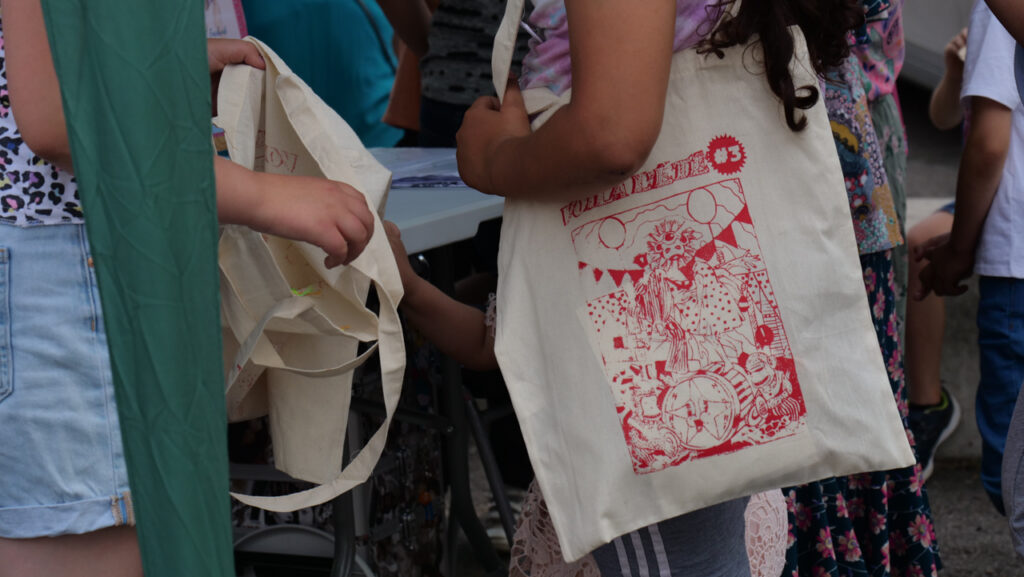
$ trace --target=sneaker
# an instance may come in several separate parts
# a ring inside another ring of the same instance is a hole
[[[919,463],[922,467],[923,480],[927,480],[933,472],[935,451],[953,432],[959,424],[961,417],[961,410],[957,401],[943,387],[942,392],[942,399],[939,404],[928,407],[910,407],[908,418],[909,426],[914,436]]]

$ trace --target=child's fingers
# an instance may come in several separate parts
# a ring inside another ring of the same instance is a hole
[[[259,69],[265,69],[266,64],[261,54],[256,46],[252,43],[240,40],[235,40],[231,42],[229,55],[230,57],[229,63],[239,64],[243,63]]]
[[[930,260],[931,250],[926,248],[925,246],[921,245],[922,246],[917,246],[912,249],[912,256],[916,262]]]
[[[321,247],[328,254],[324,262],[325,266],[329,269],[349,262],[349,249],[348,244],[343,234],[337,231],[334,235],[330,235]]]
[[[367,241],[372,234],[374,229],[374,218],[365,198],[364,198],[361,193],[356,192],[355,207],[352,214],[358,219],[368,233],[367,236]]]
[[[246,47],[244,54],[244,63],[258,69],[266,69],[266,64],[264,58],[255,45],[245,41]]]
[[[503,104],[501,104],[502,109],[525,110],[525,105],[521,90],[519,89],[518,84],[514,82],[510,82],[507,87],[504,97]]]
[[[401,233],[399,228],[395,223],[388,221],[384,221],[383,225],[393,254],[398,262],[401,269],[402,265],[408,263],[408,255],[404,245],[401,239]]]
[[[491,110],[496,111],[500,110],[501,105],[497,97],[491,96],[481,96],[471,105],[470,110]]]
[[[236,39],[209,39],[207,48],[212,72],[217,72],[230,64],[246,64],[259,69],[265,69],[265,62],[257,47],[252,43]]]
[[[331,269],[344,264],[344,260],[342,258],[331,255],[327,255],[329,256],[325,257],[324,264],[327,269]]]
[[[338,226],[338,230],[344,238],[347,245],[346,264],[359,256],[368,243],[373,233],[372,223],[368,228],[355,214],[349,213],[344,215],[339,219]]]
[[[966,61],[967,38],[969,29],[965,28],[953,39],[953,42],[957,55],[961,61]]]
[[[933,253],[942,245],[948,241],[950,235],[946,233],[931,238],[920,245],[914,248],[914,253],[916,261],[927,260],[932,260]]]
[[[361,220],[351,212],[345,212],[337,218],[332,230],[328,232],[321,247],[329,255],[325,260],[325,265],[329,268],[349,263],[360,255],[368,243],[372,235],[372,228],[367,228]]]
[[[402,245],[400,229],[393,223],[385,220],[383,223],[384,232],[388,241],[392,248],[392,253]]]
[[[355,217],[361,224],[363,229],[372,232],[374,225],[374,220],[371,211],[363,194],[353,187],[345,183],[332,181],[332,184],[336,191],[344,197],[344,209],[351,216]]]
[[[966,285],[961,282],[964,279],[952,277],[947,270],[944,274],[935,273],[931,289],[936,295],[945,297],[950,296],[955,297],[963,294],[968,290]]]
[[[925,248],[923,245],[919,245],[912,248],[911,255],[915,262],[920,262],[926,259],[926,255]]]

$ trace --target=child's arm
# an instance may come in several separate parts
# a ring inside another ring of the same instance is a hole
[[[6,59],[6,72],[13,112],[23,139],[32,151],[68,172],[73,172],[70,149],[58,81],[53,64],[40,2],[36,0],[8,1],[0,3],[4,9],[3,28]],[[214,91],[221,71],[228,65],[243,63],[262,69],[265,65],[257,48],[252,43],[227,39],[209,39],[207,43],[208,65]]]
[[[548,200],[574,200],[612,186],[636,171],[644,163],[661,130],[672,54],[676,4],[674,0],[566,0],[572,63],[572,100],[536,132],[532,133],[518,88],[510,86],[500,111],[497,98],[482,98],[468,111],[458,135],[458,156],[460,173],[467,184],[489,194]]]
[[[955,217],[951,233],[931,240],[918,250],[914,258],[930,260],[920,273],[922,286],[916,297],[922,300],[931,290],[941,296],[963,294],[968,288],[960,283],[973,273],[975,252],[985,220],[1000,183],[1010,141],[1013,111],[996,101],[981,97],[972,97],[971,102],[972,118],[960,166],[957,185]]]
[[[225,224],[240,224],[258,231],[313,244],[326,251],[325,265],[329,268],[348,263],[362,253],[373,233],[373,218],[364,196],[348,184],[318,178],[253,172],[225,158],[215,157],[218,220]]]
[[[947,45],[944,52],[945,70],[942,78],[932,95],[929,107],[929,116],[934,126],[940,130],[946,130],[956,127],[962,122],[964,113],[960,98],[960,94],[963,82],[964,64],[963,51],[966,47],[967,35],[966,27],[952,39]]]
[[[321,179],[253,173],[222,158],[215,158],[218,218],[225,223],[243,224],[257,230],[315,244],[327,251],[326,266],[335,266],[349,262],[362,251],[372,234],[373,218],[363,197],[348,185]],[[53,65],[39,0],[8,0],[2,3],[7,78],[12,107],[22,138],[32,151],[68,172],[72,171],[72,161],[58,81]],[[265,65],[255,45],[238,40],[208,41],[208,65],[211,76],[216,76],[226,65],[246,63],[261,68]]]
[[[986,3],[1003,25],[1020,44],[1024,44],[1024,4],[1019,0],[986,0]]]
[[[426,2],[422,0],[376,0],[398,36],[415,55],[421,56],[427,52],[430,26],[432,16]]]
[[[436,287],[417,275],[411,266],[397,226],[389,221],[384,225],[396,259],[406,294],[400,304],[407,322],[443,353],[472,370],[492,370],[498,367],[494,352],[494,338],[485,321],[485,314],[477,309],[454,300]]]
[[[20,133],[27,146],[35,153],[67,171],[72,169],[71,156],[58,82],[52,59],[39,0],[8,0],[0,3],[3,10],[3,30],[6,74],[12,110]]]
[[[266,66],[265,62],[259,50],[254,44],[236,39],[217,39],[207,38],[207,47],[208,65],[211,83],[212,116],[217,116],[218,89],[222,72],[228,65],[244,64],[259,69],[264,70]]]

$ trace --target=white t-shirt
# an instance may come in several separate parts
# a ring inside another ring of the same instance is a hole
[[[979,1],[972,12],[968,37],[968,46],[961,100],[976,96],[985,97],[1012,109],[1012,129],[1009,149],[1000,184],[984,225],[975,260],[975,272],[980,275],[1001,277],[1024,278],[1024,111],[1015,81],[1014,67],[1015,41],[994,16],[984,2]]]

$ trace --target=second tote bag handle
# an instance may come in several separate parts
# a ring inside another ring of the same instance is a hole
[[[307,426],[305,420],[333,419],[343,435],[351,391],[350,371],[365,362],[375,351],[379,353],[381,386],[386,417],[352,461],[329,477],[317,461],[340,462],[343,438],[318,439],[314,447],[291,442],[280,456],[275,437],[275,465],[295,477],[321,483],[312,489],[275,498],[232,493],[242,503],[273,511],[290,511],[321,504],[367,480],[379,459],[401,394],[405,362],[404,341],[396,307],[402,296],[402,284],[378,214],[374,211],[374,232],[364,252],[347,266],[327,270],[322,264],[324,252],[315,246],[265,236],[243,227],[225,227],[221,241],[222,298],[224,319],[239,342],[227,383],[229,410],[234,418],[248,418],[267,411],[289,430]],[[219,88],[217,125],[224,130],[232,160],[250,169],[289,173],[315,175],[347,183],[363,192],[372,209],[383,208],[391,175],[365,150],[355,133],[263,44],[251,39],[266,60],[266,72],[242,65],[225,69]],[[277,389],[291,397],[286,407],[278,407],[252,385],[267,368],[273,370]],[[267,158],[268,147],[258,167],[257,151],[276,135],[295,141],[287,158]],[[374,286],[380,305],[377,316],[364,305],[368,284]],[[318,395],[331,395],[334,414],[318,414]],[[375,343],[359,357],[354,354],[356,342]],[[289,286],[296,277],[309,287]],[[296,356],[280,352],[301,347]],[[303,346],[286,347],[289,338]]]

